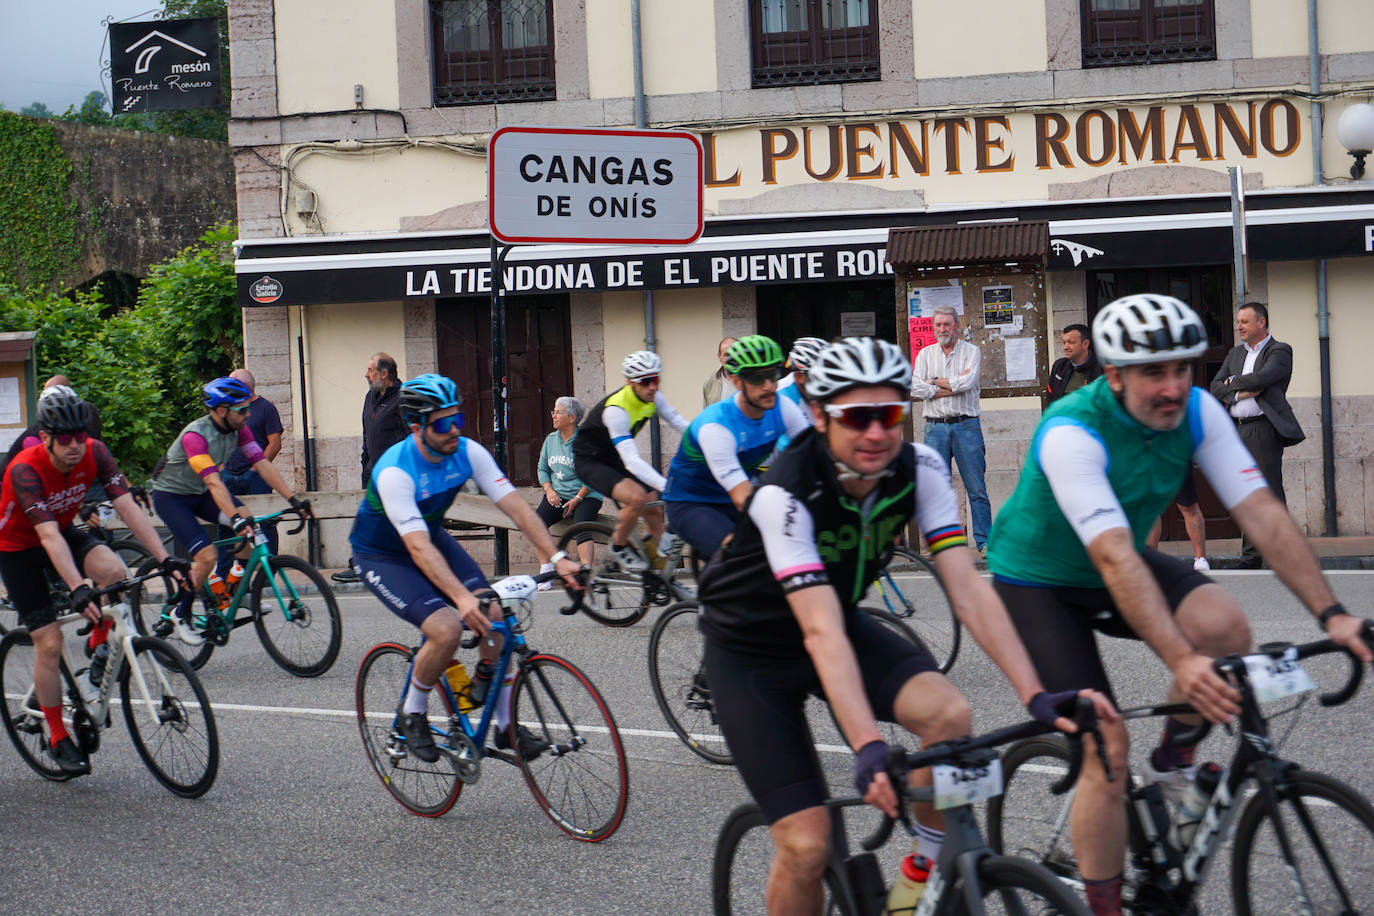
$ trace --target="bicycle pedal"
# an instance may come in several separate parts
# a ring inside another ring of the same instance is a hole
[[[158,620],[152,629],[152,633],[155,637],[165,639],[170,636],[173,630],[173,624],[171,620],[165,617]]]

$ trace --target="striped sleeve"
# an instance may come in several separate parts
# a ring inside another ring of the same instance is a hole
[[[954,492],[948,466],[939,454],[923,444],[913,443],[916,467],[917,521],[933,556],[948,548],[967,546],[968,540],[959,512],[957,499]]]

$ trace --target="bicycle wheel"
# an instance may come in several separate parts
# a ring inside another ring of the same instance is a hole
[[[896,548],[886,568],[874,583],[887,609],[903,619],[929,650],[939,664],[941,673],[946,673],[952,668],[961,643],[961,627],[943,584],[931,563],[917,553],[905,548]]]
[[[19,626],[18,613],[9,601],[7,597],[0,599],[0,637]]]
[[[214,783],[219,761],[219,747],[216,727],[207,695],[190,665],[163,640],[147,636],[134,638],[132,656],[126,658],[120,672],[120,681],[124,718],[136,751],[157,780],[176,795],[188,798],[201,797]]]
[[[978,870],[985,912],[989,914],[1054,914],[1058,916],[1091,916],[1088,907],[1062,883],[1044,868],[1032,862],[1012,856],[992,856],[980,861]],[[965,914],[969,911],[961,898],[955,914]]]
[[[151,560],[151,553],[134,537],[122,537],[111,540],[108,544],[125,565],[128,570],[136,570],[142,567],[145,562]]]
[[[19,754],[28,766],[45,778],[54,781],[65,781],[69,778],[51,757],[44,717],[33,694],[35,650],[27,629],[17,627],[0,639],[0,682],[3,686],[3,693],[0,697],[0,713],[5,729]]]
[[[362,660],[355,679],[355,704],[360,734],[372,768],[392,796],[408,811],[419,816],[436,817],[446,813],[456,802],[463,787],[451,758],[443,754],[435,763],[427,763],[407,753],[404,741],[395,730],[398,706],[408,683],[412,650],[394,643],[384,643],[373,647]],[[442,715],[451,715],[447,693],[438,689],[431,698],[439,698]]]
[[[1238,916],[1256,913],[1374,913],[1374,807],[1357,791],[1330,777],[1308,771],[1290,770],[1278,791],[1279,823],[1293,854],[1290,858],[1282,852],[1273,813],[1258,793],[1251,798],[1238,821],[1232,860],[1232,892]],[[1309,901],[1305,907],[1295,893],[1295,884],[1301,882]]]
[[[289,555],[269,557],[266,566],[260,566],[254,576],[249,595],[255,630],[269,656],[283,669],[298,677],[316,677],[328,671],[339,655],[342,630],[341,617],[333,591],[318,571],[306,561]]]
[[[774,846],[769,828],[759,807],[752,803],[739,806],[727,818],[718,835],[712,863],[712,903],[715,916],[762,916],[766,914],[765,889],[769,870],[774,854]],[[827,900],[823,913],[849,913],[848,907],[841,906],[842,896],[835,892],[841,885],[832,868],[827,867],[824,876]]]
[[[646,587],[646,573],[620,570],[610,556],[612,529],[602,523],[589,521],[571,525],[558,540],[557,547],[571,556],[577,556],[576,545],[578,535],[590,533],[595,547],[595,558],[582,609],[585,614],[603,625],[614,627],[630,626],[644,617],[651,605],[651,589]]]
[[[516,722],[552,746],[531,760],[518,753],[519,741],[512,741],[516,759],[538,805],[559,828],[577,840],[596,843],[610,836],[620,825],[627,806],[629,790],[628,766],[620,736],[608,707],[593,684],[571,663],[556,656],[540,654],[524,659],[513,685],[511,704],[512,738]]]
[[[1000,854],[1020,857],[1040,864],[1060,878],[1071,878],[1077,875],[1077,865],[1071,849],[1068,827],[1068,814],[1073,795],[1072,791],[1061,796],[1054,796],[1049,788],[1068,772],[1069,751],[1065,741],[1057,737],[1044,737],[1020,741],[1010,746],[1002,755],[1003,793],[987,801],[987,829],[989,845]]]
[[[929,650],[906,622],[890,612],[879,608],[859,607],[857,611],[873,620],[899,638],[928,652]],[[892,746],[909,745],[913,742],[913,736],[897,723],[880,721],[877,724],[885,742]],[[824,706],[825,712],[841,744],[846,741],[838,721],[823,694],[818,691],[815,695],[815,699]]]
[[[697,627],[698,605],[694,600],[676,604],[666,609],[655,622],[650,635],[648,657],[650,682],[656,702],[670,727],[689,749],[711,763],[733,765],[733,758],[718,727],[709,687],[706,683],[703,665],[703,639]]]
[[[156,577],[145,581],[130,589],[128,596],[135,628],[140,635],[156,637],[159,633],[170,634],[171,621],[180,590],[170,576],[164,573]],[[166,642],[196,670],[202,668],[214,651],[215,645],[208,640],[197,647],[190,646],[169,635]],[[136,575],[141,576],[152,572],[157,564],[150,558],[138,567]],[[204,623],[203,610],[193,604],[193,618],[199,625]]]

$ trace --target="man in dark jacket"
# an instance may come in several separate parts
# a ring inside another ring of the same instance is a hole
[[[1269,334],[1267,306],[1257,302],[1246,302],[1236,312],[1236,331],[1241,343],[1229,351],[1209,390],[1228,408],[1240,435],[1270,487],[1281,502],[1286,502],[1282,476],[1282,453],[1284,448],[1303,442],[1305,436],[1286,398],[1292,370],[1292,347],[1276,340]],[[1248,538],[1243,538],[1241,568],[1261,568],[1261,555]]]
[[[398,376],[396,361],[386,353],[378,352],[371,356],[365,374],[370,389],[365,397],[362,413],[361,487],[366,490],[373,465],[389,448],[409,434],[409,429],[402,420],[398,410],[401,381]],[[358,576],[350,557],[349,565],[331,577],[337,582],[357,582]]]
[[[1090,329],[1082,324],[1071,324],[1064,328],[1061,336],[1064,355],[1053,364],[1047,388],[1048,402],[1052,402],[1074,390],[1090,383],[1102,374],[1102,370],[1092,350]]]

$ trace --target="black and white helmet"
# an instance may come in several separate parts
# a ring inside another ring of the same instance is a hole
[[[88,429],[88,416],[85,402],[69,386],[55,385],[43,391],[38,401],[36,415],[36,425],[40,430],[55,434],[76,433]]]
[[[790,369],[804,372],[808,370],[821,350],[827,345],[827,341],[821,337],[799,337],[794,341],[788,356],[787,364]]]
[[[1101,362],[1119,366],[1138,365],[1176,360],[1191,360],[1201,355],[1208,348],[1208,335],[1202,320],[1186,303],[1167,295],[1147,293],[1124,296],[1108,304],[1094,317],[1092,333],[1094,353]]]
[[[806,391],[808,398],[824,401],[852,388],[883,385],[895,388],[905,396],[910,388],[912,373],[911,364],[895,344],[880,339],[847,337],[828,344],[818,353],[807,372]]]
[[[640,350],[631,353],[625,357],[622,363],[622,374],[627,380],[635,381],[660,374],[663,366],[661,358],[657,353],[645,350]]]

